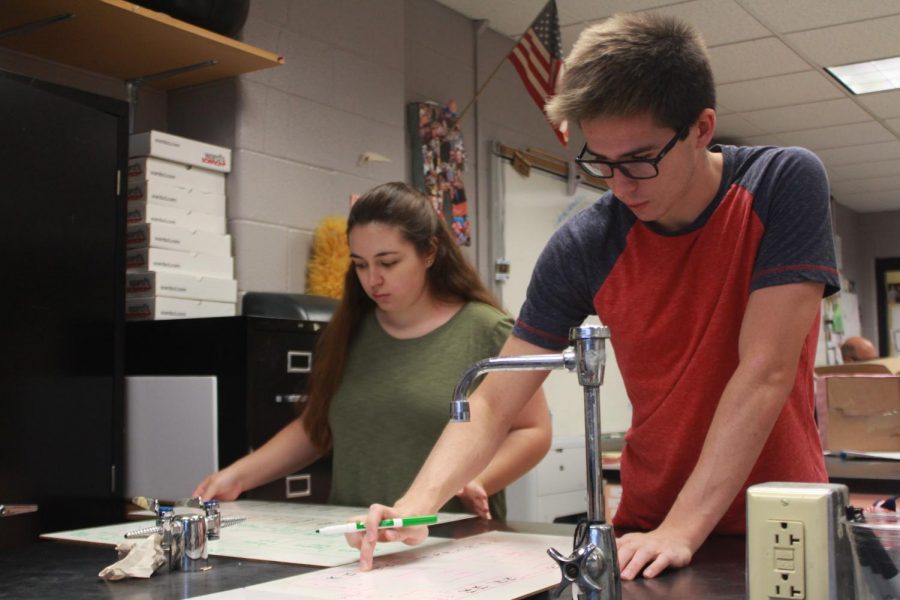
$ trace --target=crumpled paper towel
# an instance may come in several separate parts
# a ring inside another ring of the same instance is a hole
[[[120,560],[106,567],[98,574],[100,578],[108,580],[119,580],[129,577],[148,578],[161,566],[165,564],[166,560],[161,546],[162,534],[155,534],[138,541],[124,541],[116,547]]]

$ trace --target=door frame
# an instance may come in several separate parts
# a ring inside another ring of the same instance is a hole
[[[877,309],[879,348],[879,356],[890,356],[890,350],[891,336],[888,327],[888,323],[887,304],[886,300],[887,290],[885,282],[885,276],[888,271],[900,271],[900,257],[893,257],[891,258],[875,258],[875,281]]]

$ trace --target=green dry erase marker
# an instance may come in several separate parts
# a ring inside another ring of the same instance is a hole
[[[427,525],[436,523],[438,519],[437,515],[430,515],[426,516],[420,516],[397,518],[382,520],[379,524],[378,528],[395,528],[418,525]],[[358,522],[323,527],[316,530],[316,533],[327,535],[332,535],[356,532],[356,531],[365,530],[365,524],[362,522]]]

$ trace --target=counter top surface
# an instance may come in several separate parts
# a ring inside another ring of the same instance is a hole
[[[180,599],[242,587],[313,571],[315,567],[210,557],[211,570],[197,573],[176,572],[155,575],[147,580],[133,579],[107,583],[96,576],[102,568],[115,561],[115,551],[109,547],[42,541],[0,552],[0,598],[47,598],[64,596],[71,600],[102,598],[142,600],[148,598]],[[743,599],[745,595],[745,539],[740,536],[712,536],[700,550],[689,567],[668,572],[655,579],[623,582],[623,597],[627,600],[641,600],[647,598],[680,598]],[[434,535],[459,538],[494,530],[528,533],[567,535],[575,531],[572,525],[469,520],[433,527]],[[546,592],[534,597],[547,598]]]

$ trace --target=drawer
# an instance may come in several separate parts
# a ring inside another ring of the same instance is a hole
[[[301,502],[305,503],[326,504],[330,495],[331,479],[331,456],[326,456],[300,471],[247,491],[243,496],[249,499],[259,500]]]
[[[537,484],[537,495],[545,495],[581,491],[586,491],[585,451],[583,446],[577,447],[567,447],[553,446],[536,468]]]
[[[587,510],[587,494],[583,491],[570,492],[537,497],[537,512],[536,516],[538,522],[553,522],[555,518],[576,514],[585,513]]]

